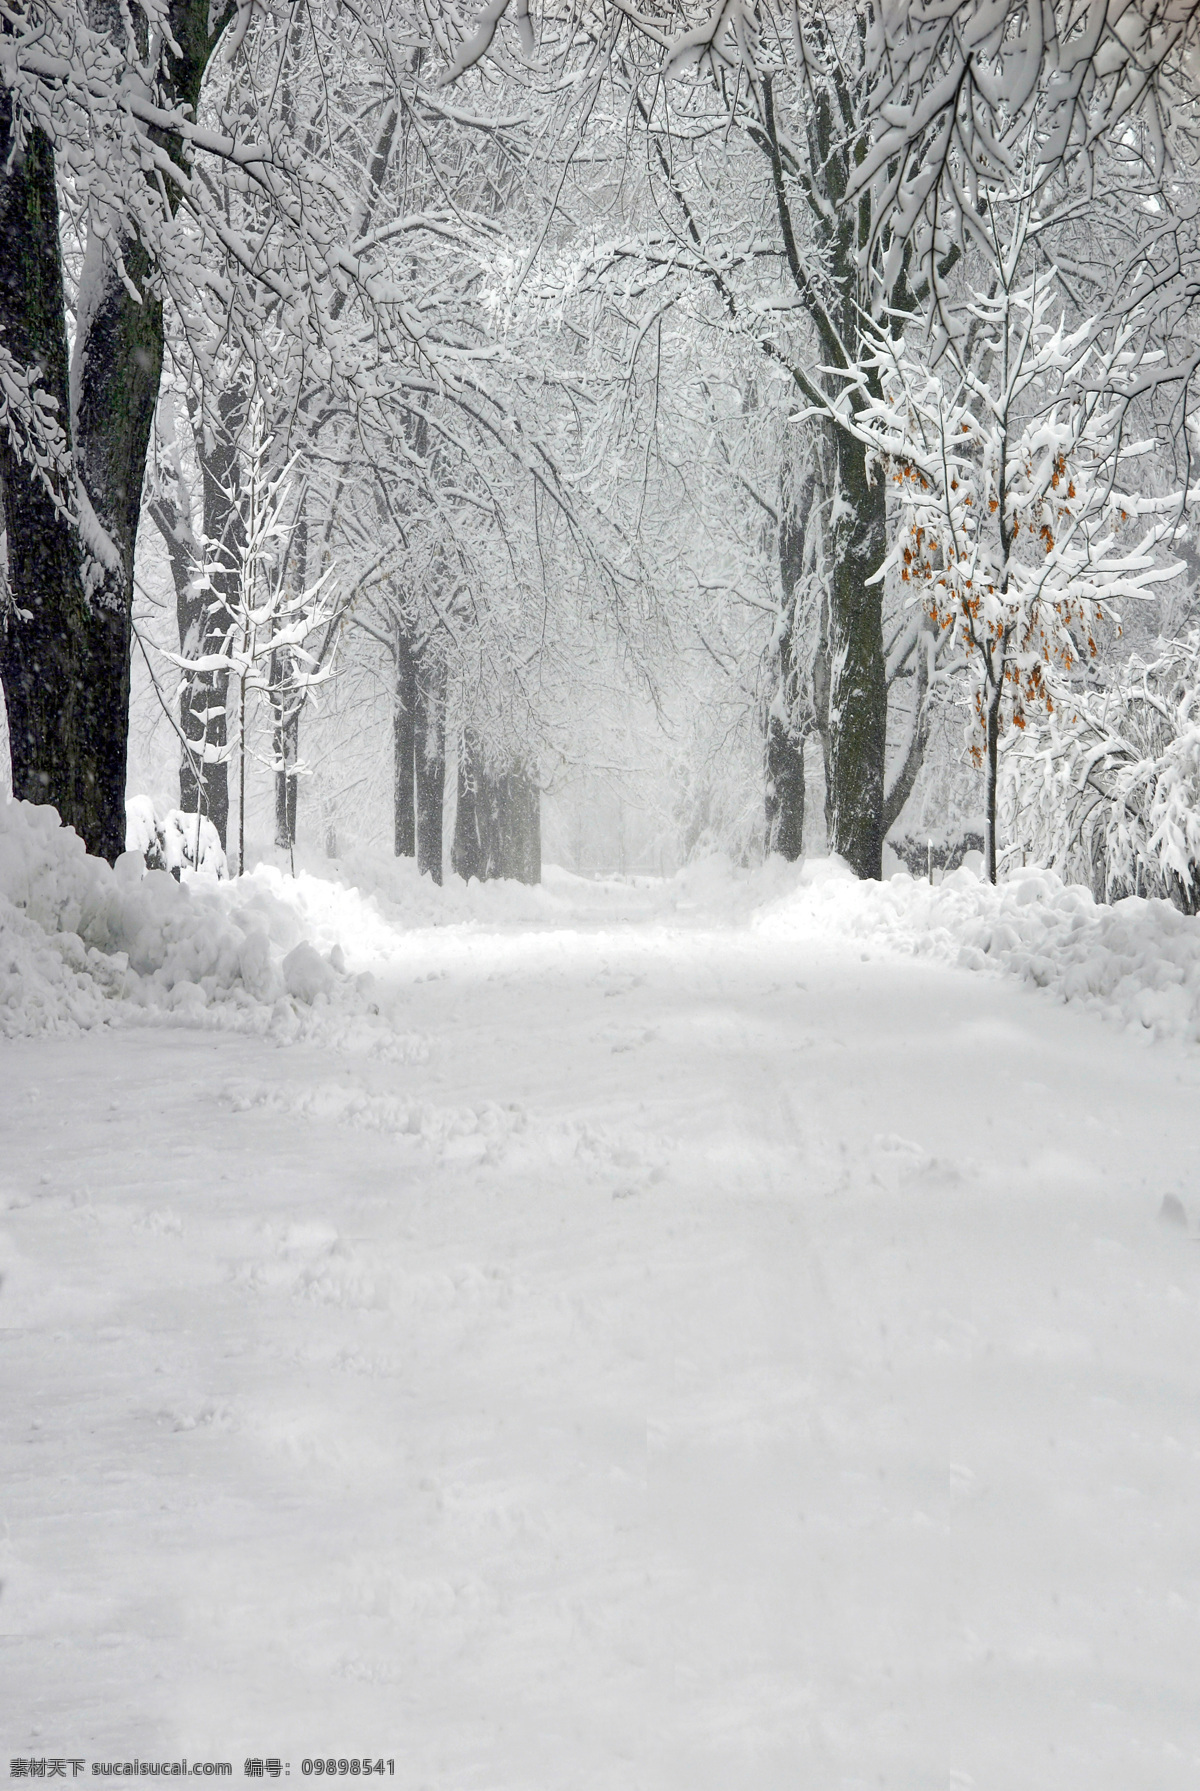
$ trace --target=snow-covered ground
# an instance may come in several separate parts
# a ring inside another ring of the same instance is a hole
[[[178,888],[90,864],[44,817],[0,810],[0,1387],[0,1771],[12,1757],[217,1760],[335,1758],[385,1757],[412,1791],[763,1791],[885,1786],[910,1791],[1172,1791],[1200,1783],[1200,1550],[1200,1139],[1197,1134],[1200,927],[1150,903],[1104,910],[1038,876],[989,892],[964,873],[937,890],[903,880],[866,891],[833,869],[693,870],[667,884],[589,884],[554,872],[543,889],[433,890],[393,866],[357,866],[361,889],[263,870],[234,886]]]

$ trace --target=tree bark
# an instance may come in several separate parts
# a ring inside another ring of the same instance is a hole
[[[446,674],[444,666],[426,654],[416,680],[415,778],[417,863],[419,872],[428,873],[439,886],[443,879],[443,829],[444,823]]]
[[[393,720],[394,767],[394,854],[399,857],[415,857],[417,849],[416,814],[416,728],[417,678],[411,638],[403,622],[398,619],[394,641],[395,677]]]
[[[469,729],[465,729],[460,740],[458,759],[458,785],[455,833],[452,848],[452,869],[465,881],[475,878],[485,880],[494,873],[489,867],[490,834],[486,779],[478,737]]]
[[[228,831],[228,766],[226,761],[228,672],[183,671],[179,691],[179,727],[182,738],[179,769],[180,809],[186,813],[200,813],[213,821],[224,850]],[[227,642],[229,614],[206,578],[206,559],[192,523],[186,492],[180,486],[175,499],[157,495],[149,506],[149,513],[159,529],[167,549],[175,591],[180,654],[190,659],[222,650]],[[214,520],[208,503],[205,521]],[[227,569],[218,567],[216,576],[224,577]],[[200,443],[202,469],[206,460]]]
[[[31,799],[53,803],[93,853],[113,859],[124,849],[134,552],[148,444],[163,355],[163,313],[146,248],[126,229],[93,230],[85,247],[69,372],[53,150],[39,129],[28,127],[21,157],[12,157],[14,122],[11,98],[6,92],[0,99],[0,320],[5,346],[55,403],[73,462],[72,487],[61,494],[79,526],[67,521],[19,458],[8,430],[0,447],[12,598],[0,662],[9,717],[14,791]],[[158,76],[162,103],[196,104],[205,67],[231,9],[214,18],[206,0],[175,0],[168,10],[170,33],[181,54],[165,48]],[[98,0],[95,23],[121,35],[129,17],[109,0]],[[164,136],[176,155],[183,146]]]
[[[774,714],[769,717],[766,751],[767,767],[766,807],[767,850],[791,862],[799,860],[803,853],[805,810],[805,775],[803,741],[795,739],[789,729]]]
[[[298,775],[300,717],[306,694],[304,686],[296,681],[297,661],[290,647],[273,651],[270,672],[275,772],[275,844],[292,853],[297,837]],[[289,540],[287,569],[293,589],[302,593],[307,582],[308,540],[306,513],[303,500]]]
[[[997,858],[996,835],[998,771],[998,746],[1000,727],[1000,711],[1003,686],[1001,679],[997,679],[988,700],[985,713],[986,738],[985,791],[985,875],[988,882],[994,885],[997,879]]]
[[[227,650],[233,627],[233,607],[239,599],[245,543],[245,522],[240,503],[240,440],[248,401],[240,383],[221,389],[214,405],[207,403],[202,413],[198,456],[202,483],[202,523],[206,547],[207,583],[196,582],[178,613],[181,651],[198,657]],[[208,815],[215,826],[224,849],[228,849],[229,799],[229,674],[227,670],[190,673],[181,699],[185,733],[199,754],[203,769],[198,773],[193,755],[184,752],[180,767],[181,809]]]
[[[831,851],[841,855],[858,877],[879,880],[882,874],[883,822],[887,716],[887,686],[882,634],[882,594],[880,582],[870,582],[881,564],[886,546],[886,503],[882,473],[868,473],[863,448],[845,435],[838,435],[838,491],[847,504],[835,538],[830,595],[829,811]]]
[[[833,415],[833,405],[845,389],[837,373],[851,373],[864,346],[863,317],[880,298],[862,278],[861,255],[871,236],[867,199],[846,203],[851,177],[867,147],[866,125],[847,130],[848,121],[862,118],[854,73],[839,59],[823,14],[817,13],[800,29],[814,33],[814,45],[826,58],[827,75],[814,84],[806,118],[808,170],[804,182],[817,232],[819,277],[803,251],[792,217],[788,183],[796,160],[777,132],[773,76],[762,77],[762,145],[769,157],[783,249],[796,291],[815,328],[824,367],[793,374],[810,399],[823,389],[832,403],[822,432],[833,447],[834,524],[828,577],[829,697],[826,766],[826,803],[830,845],[861,878],[881,878],[887,719],[887,686],[882,634],[881,585],[870,582],[881,566],[886,548],[886,499],[882,473],[868,471],[864,449]],[[894,321],[908,296],[907,261],[903,259],[887,295]]]
[[[290,852],[296,844],[298,778],[295,769],[299,755],[300,694],[290,683],[291,655],[282,649],[272,654],[270,671],[273,717],[273,752],[275,767],[275,846]]]
[[[452,859],[454,871],[465,880],[475,877],[482,881],[508,877],[532,885],[541,881],[540,791],[530,768],[518,764],[497,772],[487,766],[477,734],[465,729],[459,755],[458,809]]]
[[[92,694],[93,728],[87,747],[99,788],[101,815],[98,835],[88,842],[93,851],[112,860],[124,849],[124,802],[128,732],[134,555],[145,466],[163,357],[163,311],[150,286],[150,261],[141,245],[126,232],[115,242],[92,235],[85,250],[71,372],[72,424],[80,507],[89,506],[107,540],[96,553],[84,532],[85,576],[89,591],[89,621],[78,644],[80,672]],[[142,292],[141,304],[133,301],[117,264],[118,249],[127,274]]]
[[[77,661],[77,647],[90,623],[75,530],[4,431],[0,431],[0,471],[3,477],[10,599],[0,651],[10,742],[13,793],[17,798],[52,806],[92,845],[103,833],[103,790],[84,748],[94,728],[93,693]],[[28,126],[22,151],[14,151],[12,98],[0,91],[0,341],[21,367],[36,369],[38,385],[54,405],[70,451],[69,376],[53,147],[40,129]],[[59,493],[64,504],[71,500],[69,487]]]
[[[815,481],[810,475],[790,501],[781,504],[778,544],[782,612],[774,661],[776,685],[766,717],[766,850],[793,862],[802,857],[805,816],[804,730],[796,713],[802,702],[795,656],[797,608],[804,589],[808,527],[815,497]]]

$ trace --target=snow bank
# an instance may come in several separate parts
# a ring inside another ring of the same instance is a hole
[[[0,1035],[10,1037],[46,1032],[71,1032],[130,1018],[183,1021],[271,1033],[282,1039],[315,1036],[352,1046],[381,1033],[378,995],[370,976],[351,977],[335,941],[322,953],[305,937],[302,906],[281,900],[268,877],[227,884],[191,874],[178,881],[164,870],[145,871],[141,854],[126,852],[114,868],[87,855],[78,836],[49,808],[12,801],[0,807]]]
[[[686,927],[747,926],[791,935],[834,935],[964,967],[1007,973],[1156,1037],[1200,1041],[1200,920],[1185,917],[1167,901],[1129,898],[1110,907],[1095,902],[1088,890],[1041,869],[1018,870],[993,889],[971,868],[959,868],[935,886],[901,871],[882,884],[861,883],[836,857],[789,864],[776,857],[750,870],[716,856],[691,863],[669,879],[638,877],[589,880],[549,866],[542,886],[530,890],[518,884],[464,885],[456,878],[439,891],[408,862],[365,857],[344,867],[377,892],[372,907],[398,925],[619,923],[646,920]]]
[[[268,862],[229,882],[182,866],[179,878],[162,869],[146,870],[142,851],[127,851],[113,868],[89,855],[52,808],[11,801],[0,806],[0,1036],[72,1031],[124,1020],[179,1021],[268,1032],[284,1040],[303,1038],[410,1059],[417,1043],[397,1033],[389,994],[370,973],[395,955],[397,935],[423,927],[496,928],[553,925],[641,913],[646,892],[631,883],[596,884],[550,868],[542,885],[464,883],[455,877],[441,890],[411,864],[380,853],[291,875]]]
[[[901,872],[884,884],[862,884],[839,862],[827,859],[801,873],[790,893],[764,903],[752,924],[792,936],[815,929],[948,962],[973,971],[999,970],[1051,991],[1063,1002],[1077,1002],[1117,1023],[1139,1027],[1155,1037],[1200,1041],[1200,919],[1184,916],[1166,900],[1131,897],[1110,906],[1097,904],[1084,886],[1064,884],[1055,873],[1040,869],[1017,870],[994,889],[969,869],[961,868],[936,887]]]
[[[91,857],[52,809],[11,802],[0,807],[0,1036],[70,1031],[131,1019],[228,1027],[419,1061],[425,1044],[398,1028],[400,990],[380,985],[370,972],[396,960],[398,937],[429,927],[473,930],[606,928],[644,922],[688,929],[743,928],[787,939],[838,937],[981,970],[1012,974],[1155,1037],[1200,1041],[1200,920],[1184,917],[1166,901],[1129,898],[1108,908],[1046,870],[1019,871],[995,889],[964,867],[935,887],[901,872],[883,884],[860,884],[836,858],[790,866],[777,859],[750,871],[716,858],[690,865],[672,878],[585,879],[550,867],[541,886],[450,882],[441,890],[410,863],[378,855],[332,867],[361,881],[362,888],[301,868],[294,878],[268,863],[229,883],[185,870],[180,881],[127,852],[114,868]]]

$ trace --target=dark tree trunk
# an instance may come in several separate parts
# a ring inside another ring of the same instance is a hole
[[[279,732],[279,751],[285,768],[277,772],[275,795],[275,839],[278,846],[291,851],[296,844],[297,828],[298,779],[294,770],[298,757],[299,711],[295,710],[285,718]]]
[[[517,766],[497,772],[487,768],[477,736],[469,729],[464,734],[459,757],[458,806],[452,861],[455,872],[465,879],[511,878],[533,885],[541,880],[540,789],[527,767]]]
[[[9,718],[14,790],[21,796],[54,804],[94,853],[113,859],[124,849],[133,564],[145,464],[163,354],[163,315],[145,248],[120,224],[90,235],[84,253],[69,374],[53,151],[39,129],[28,127],[21,158],[11,158],[14,119],[8,93],[0,97],[0,327],[5,347],[53,400],[75,464],[63,500],[80,518],[80,528],[67,523],[15,453],[8,429],[0,446],[0,470],[4,474],[11,602],[0,661]],[[170,33],[181,54],[165,49],[159,75],[163,101],[196,104],[205,67],[229,11],[217,18],[201,0],[177,0],[168,8]],[[101,0],[93,22],[120,40],[129,16]],[[183,146],[163,137],[176,156]]]
[[[988,882],[994,885],[997,879],[997,844],[996,840],[998,765],[998,747],[1000,727],[1000,712],[1003,683],[999,678],[990,693],[985,712],[986,744],[985,749],[985,875]]]
[[[808,171],[799,170],[792,148],[781,141],[775,121],[773,77],[765,74],[760,87],[763,103],[761,145],[769,156],[783,251],[798,297],[814,324],[824,365],[792,373],[810,401],[822,387],[830,401],[822,432],[833,448],[834,529],[826,558],[828,569],[829,690],[826,747],[826,805],[830,849],[841,855],[860,878],[881,878],[887,719],[887,682],[882,636],[881,584],[870,582],[880,570],[886,548],[886,500],[882,472],[868,470],[864,449],[835,415],[861,351],[871,345],[863,318],[882,303],[893,329],[914,306],[908,279],[910,250],[902,250],[885,295],[863,278],[864,254],[872,235],[868,199],[847,203],[851,179],[868,147],[869,133],[846,129],[858,106],[857,69],[840,58],[819,8],[801,25],[801,35],[827,56],[824,76],[812,89],[806,115]],[[793,223],[791,193],[804,191],[818,232],[818,278]],[[867,387],[879,398],[878,375],[868,372]],[[857,407],[864,399],[851,383],[848,402]]]
[[[94,727],[93,693],[79,661],[78,647],[91,625],[76,536],[44,485],[15,450],[8,430],[0,430],[10,598],[0,651],[10,742],[13,793],[20,799],[54,806],[92,847],[105,834],[102,785],[84,747]],[[41,130],[29,127],[21,154],[14,153],[12,97],[0,91],[0,341],[20,366],[37,369],[39,387],[55,405],[69,451],[70,433],[68,365],[53,149]],[[67,505],[73,497],[68,484],[60,494]]]
[[[437,884],[442,883],[445,764],[445,710],[446,678],[444,666],[427,655],[416,680],[415,778],[417,863],[419,871],[430,875]]]
[[[79,484],[113,550],[94,555],[88,572],[89,624],[79,644],[81,674],[92,693],[94,730],[85,745],[99,785],[102,820],[89,848],[111,860],[124,849],[124,802],[127,754],[134,557],[145,465],[162,364],[164,311],[150,289],[150,259],[137,241],[124,233],[116,241],[90,237],[85,253],[71,377],[74,447]],[[133,299],[118,267],[118,250],[126,273],[143,295],[140,304]]]
[[[821,746],[824,781],[824,818],[827,841],[832,835],[832,817],[831,798],[833,786],[829,719],[831,676],[829,645],[829,608],[827,598],[822,604],[818,645],[814,658],[812,674],[812,695],[815,726]]]
[[[271,674],[273,721],[273,752],[275,767],[275,845],[290,852],[296,842],[298,779],[295,769],[299,755],[300,692],[290,682],[291,656],[283,650],[272,655]]]
[[[882,474],[868,474],[862,446],[841,435],[837,443],[839,493],[847,507],[834,544],[829,613],[830,650],[829,751],[830,851],[841,855],[859,878],[879,879],[882,874],[882,855],[887,716],[887,688],[882,636],[882,584],[871,581],[882,561],[886,545],[886,500]]]
[[[393,718],[394,768],[394,851],[396,856],[415,857],[417,849],[416,814],[416,732],[417,678],[411,638],[402,622],[397,622],[394,647],[396,677]]]
[[[766,750],[767,768],[766,793],[767,850],[791,862],[799,860],[803,852],[805,809],[805,774],[803,741],[795,739],[786,725],[772,714],[769,718]]]
[[[228,843],[229,801],[228,764],[224,756],[228,741],[228,672],[198,672],[187,677],[180,698],[180,723],[191,750],[181,750],[179,774],[181,810],[191,813],[200,812],[212,821],[224,850]],[[224,636],[202,639],[197,646],[183,651],[213,651]]]

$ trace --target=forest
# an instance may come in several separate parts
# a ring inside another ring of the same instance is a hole
[[[812,5],[436,4],[431,0],[228,5],[37,5],[5,14],[0,302],[6,567],[0,659],[15,796],[48,803],[110,862],[130,843],[163,864],[245,869],[248,854],[385,845],[433,876],[539,878],[543,851],[577,871],[667,870],[714,850],[743,863],[831,850],[860,877],[952,866],[977,849],[985,876],[1040,863],[1105,900],[1159,893],[1191,913],[1200,901],[1197,552],[1190,528],[1198,241],[1196,9],[1177,0]]]
[[[1200,1449],[1200,810],[1200,0],[0,0],[0,689],[0,1553],[0,1758],[10,1777],[372,1778],[407,1791],[1190,1791],[1200,1783],[1196,1486]]]

